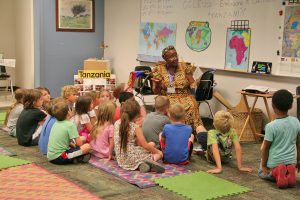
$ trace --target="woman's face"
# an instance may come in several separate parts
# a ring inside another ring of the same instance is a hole
[[[172,66],[177,66],[178,64],[178,57],[177,53],[175,49],[172,49],[167,52],[165,54],[164,58],[167,64],[167,65]]]

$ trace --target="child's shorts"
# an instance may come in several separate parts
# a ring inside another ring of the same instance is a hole
[[[82,150],[77,146],[78,147],[71,148],[64,152],[57,158],[55,159],[50,161],[51,163],[56,164],[62,165],[67,164],[71,164],[73,163],[75,158],[82,156],[83,154]]]
[[[207,144],[208,132],[198,132],[200,133],[196,133],[198,134],[196,135],[198,143],[199,143],[204,151],[208,150],[207,149]]]

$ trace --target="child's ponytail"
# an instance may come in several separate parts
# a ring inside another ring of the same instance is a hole
[[[127,150],[128,135],[130,130],[130,122],[140,115],[140,105],[135,100],[131,99],[128,100],[122,103],[121,108],[121,121],[119,131],[119,137],[121,138],[120,147],[120,151],[126,152]]]

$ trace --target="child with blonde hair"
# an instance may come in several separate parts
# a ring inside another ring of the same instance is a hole
[[[42,94],[39,90],[35,89],[31,89],[26,91],[26,93],[23,99],[24,110],[21,113],[17,121],[16,128],[16,135],[18,140],[18,144],[24,146],[33,146],[38,144],[39,136],[39,135],[34,134],[36,131],[38,126],[43,122],[47,115],[46,113],[41,110],[40,109],[43,104],[43,101]]]
[[[100,96],[100,103],[104,103],[108,101],[112,100],[112,96],[110,92],[108,91],[110,90],[104,89],[102,91],[101,89]]]
[[[91,140],[90,144],[93,151],[92,154],[100,158],[108,158],[109,160],[113,159],[113,155],[114,143],[113,139],[114,129],[114,115],[116,107],[115,103],[111,102],[113,101],[109,101],[99,105],[97,118],[98,118],[97,124],[96,124],[91,132]]]
[[[90,157],[89,153],[91,149],[89,144],[85,144],[82,139],[79,135],[75,125],[68,120],[71,116],[71,111],[69,111],[68,105],[64,100],[55,104],[52,111],[54,117],[58,120],[54,124],[52,128],[50,133],[48,146],[47,157],[50,163],[62,165],[65,164],[70,164],[76,162],[87,162]]]
[[[237,166],[240,171],[246,172],[250,172],[253,170],[247,167],[243,167],[242,162],[242,151],[236,131],[232,128],[233,124],[233,116],[228,112],[222,110],[217,112],[214,117],[214,122],[213,122],[215,129],[211,130],[207,132],[205,128],[201,126],[197,127],[197,138],[203,149],[206,150],[206,157],[208,161],[216,164],[215,168],[207,171],[207,172],[216,174],[222,172],[222,163],[227,163],[231,160],[232,154],[232,146],[233,144],[236,152]]]
[[[86,137],[85,138],[87,143],[88,142],[90,141],[90,133],[93,127],[90,118],[88,114],[92,109],[92,98],[88,96],[79,96],[77,100],[75,106],[75,115],[71,120],[76,126],[80,136]]]
[[[71,111],[73,111],[74,105],[78,97],[78,90],[75,86],[71,85],[65,85],[67,86],[63,86],[61,90],[61,96],[68,104],[70,112]]]
[[[16,137],[16,124],[19,117],[24,108],[23,103],[23,99],[25,95],[27,90],[25,89],[17,89],[15,92],[15,97],[14,95],[16,102],[10,107],[11,108],[7,111],[6,116],[4,123],[4,127],[2,129],[8,133],[10,135],[14,137]]]
[[[116,159],[119,166],[124,169],[129,170],[134,170],[138,169],[142,172],[148,172],[151,168],[155,171],[160,173],[164,173],[164,168],[159,164],[155,161],[162,159],[162,152],[154,147],[154,143],[147,143],[145,139],[141,129],[138,125],[133,122],[139,117],[140,111],[140,107],[138,103],[134,100],[127,100],[122,104],[121,109],[121,119],[115,122],[114,129],[114,139]]]
[[[155,111],[156,112],[152,112],[148,114],[147,114],[144,120],[142,128],[145,138],[147,142],[154,142],[157,148],[161,147],[160,146],[159,139],[159,135],[162,131],[165,124],[170,124],[170,121],[167,115],[170,104],[170,103],[169,99],[165,96],[157,96],[155,99],[155,105],[154,103]]]
[[[192,127],[184,123],[185,119],[185,111],[184,107],[180,104],[175,104],[170,106],[169,112],[168,114],[172,124],[166,124],[163,128],[163,130],[160,136],[160,140],[161,148],[164,154],[163,158],[164,162],[168,163],[177,164],[187,164],[189,161],[193,147],[194,136],[192,133]]]

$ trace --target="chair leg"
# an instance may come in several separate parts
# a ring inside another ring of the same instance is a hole
[[[213,113],[210,105],[208,101],[205,100],[204,102],[208,105],[212,119],[214,118],[214,114]]]

